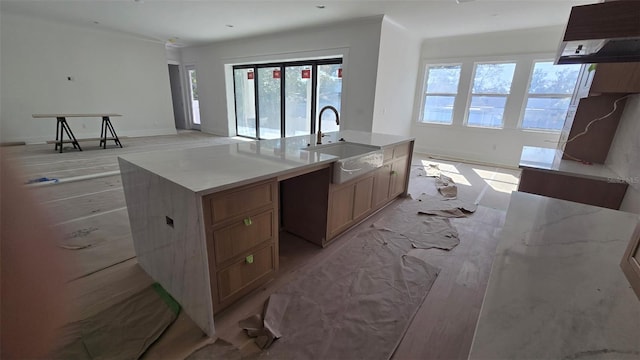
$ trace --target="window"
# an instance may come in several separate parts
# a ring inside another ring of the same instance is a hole
[[[553,65],[553,62],[535,62],[532,73],[522,121],[522,128],[526,129],[558,131],[562,129],[573,92],[575,88],[581,65],[577,64],[573,65]]]
[[[320,109],[325,106],[331,105],[340,111],[342,92],[342,58],[259,64],[233,66],[234,78],[234,92],[236,116],[236,135],[258,139],[270,139],[315,133]],[[339,130],[334,117],[329,114],[324,114],[321,130],[325,132]]]
[[[421,121],[427,123],[452,124],[454,103],[458,90],[461,69],[461,65],[457,64],[449,64],[445,65],[431,65],[427,67],[426,76],[426,82],[422,117]]]
[[[467,116],[467,125],[482,127],[502,128],[504,123],[503,117],[508,95],[510,94],[511,86],[516,65],[515,63],[478,63],[475,67],[470,103]]]

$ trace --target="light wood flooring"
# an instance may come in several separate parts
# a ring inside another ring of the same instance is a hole
[[[22,179],[27,180],[43,177],[65,179],[86,175],[108,175],[90,179],[29,188],[65,239],[62,245],[73,260],[72,270],[68,275],[68,286],[73,312],[69,321],[85,318],[141,290],[153,282],[137,265],[133,248],[120,176],[112,173],[118,170],[117,156],[125,153],[167,150],[235,142],[244,140],[211,136],[197,132],[182,132],[175,136],[162,136],[125,139],[123,149],[113,147],[103,150],[83,143],[83,151],[69,150],[61,154],[54,152],[53,145],[29,145],[2,148],[2,154],[19,165]],[[420,154],[414,154],[409,191],[415,198],[422,193],[436,194],[433,178],[419,176],[424,168],[437,163],[442,173],[452,178],[458,185],[460,199],[479,204],[478,211],[470,217],[451,221],[460,233],[461,244],[450,252],[432,249],[417,251],[415,255],[442,269],[425,301],[419,310],[395,354],[394,359],[463,359],[467,358],[490,270],[496,245],[496,235],[501,228],[511,192],[516,190],[520,171],[432,159]],[[248,352],[251,342],[239,329],[236,321],[260,311],[263,301],[281,285],[294,278],[301,267],[312,266],[338,251],[361,229],[368,226],[403,201],[399,199],[343,235],[324,249],[285,233],[280,238],[280,271],[275,279],[215,317],[217,336]],[[209,340],[182,312],[180,317],[143,357],[171,359],[184,358]]]

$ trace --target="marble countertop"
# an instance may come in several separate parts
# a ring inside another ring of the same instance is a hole
[[[487,289],[478,322],[469,359],[580,359],[585,358],[636,359],[640,358],[640,304],[619,266],[626,248],[639,221],[639,215],[520,192],[513,192],[504,227],[501,233]]]
[[[519,167],[525,169],[530,169],[554,172],[561,174],[598,180],[610,181],[612,180],[624,182],[624,179],[607,167],[606,165],[598,164],[587,165],[576,161],[562,159],[562,151],[556,149],[536,147],[524,146],[522,152]]]
[[[121,159],[165,178],[198,194],[207,194],[265,179],[327,163],[335,162],[338,157],[305,150],[308,144],[315,145],[316,135],[301,136],[268,140],[242,142],[238,143],[167,151],[160,151],[122,155]],[[323,144],[338,142],[343,137],[345,141],[383,147],[390,146],[412,140],[414,138],[392,135],[345,130],[343,131],[326,133],[322,140]]]

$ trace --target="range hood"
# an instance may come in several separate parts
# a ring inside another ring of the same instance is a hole
[[[577,6],[573,7],[568,21],[563,40],[559,48],[556,64],[564,64],[595,63],[606,62],[640,62],[640,1],[630,0],[621,0],[589,5]]]

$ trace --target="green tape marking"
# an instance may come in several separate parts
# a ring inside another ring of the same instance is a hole
[[[162,299],[167,305],[174,314],[177,315],[179,314],[181,307],[180,305],[159,283],[155,283],[151,285],[156,292]]]

